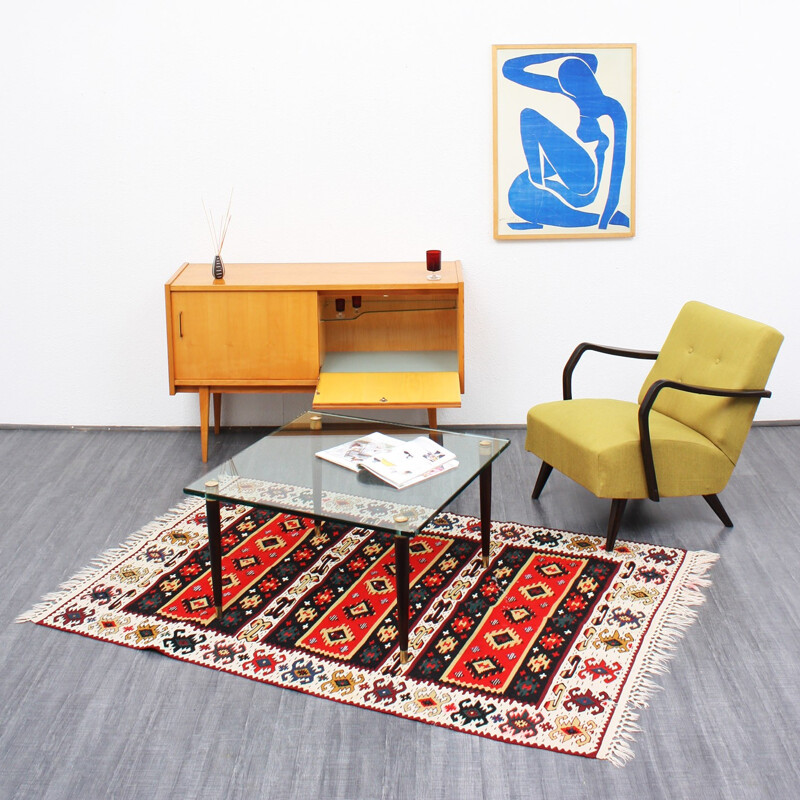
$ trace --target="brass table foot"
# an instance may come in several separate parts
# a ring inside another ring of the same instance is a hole
[[[482,556],[482,565],[484,569],[488,568],[489,564],[489,556]]]
[[[410,657],[408,650],[404,650],[400,649],[400,663],[402,664],[409,663]]]
[[[222,617],[223,611],[222,606],[220,606],[222,605],[216,606],[216,618],[219,619]]]

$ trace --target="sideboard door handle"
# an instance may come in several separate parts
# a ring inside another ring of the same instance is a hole
[[[182,322],[182,311],[180,311],[179,314],[179,337],[183,339]]]

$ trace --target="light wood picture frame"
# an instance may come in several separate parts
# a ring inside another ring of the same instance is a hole
[[[494,239],[605,238],[633,237],[635,229],[636,44],[593,44],[589,45],[493,45],[494,233]]]

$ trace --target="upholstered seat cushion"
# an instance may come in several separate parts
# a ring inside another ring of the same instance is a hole
[[[526,448],[554,468],[577,482],[599,497],[626,499],[648,497],[641,455],[637,404],[613,399],[575,399],[539,404],[528,411]],[[735,464],[706,437],[672,418],[653,410],[650,414],[650,428],[659,492],[663,497],[716,494],[725,487]]]

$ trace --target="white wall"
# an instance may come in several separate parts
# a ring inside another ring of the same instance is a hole
[[[775,325],[787,336],[770,382],[775,397],[761,404],[759,419],[800,419],[800,316],[797,312],[797,116],[796,7],[717,0],[644,3],[638,1],[432,0],[397,3],[315,0],[300,2],[74,0],[70,3],[33,1],[7,10],[0,35],[2,125],[0,342],[0,424],[197,425],[197,397],[168,395],[163,285],[183,261],[206,261],[212,253],[200,198],[220,212],[235,186],[232,221],[224,252],[226,261],[325,261],[416,260],[431,246],[463,261],[466,284],[467,388],[462,409],[440,412],[442,423],[523,423],[530,404],[559,397],[562,363],[580,340],[657,349],[682,302],[696,298]],[[638,43],[637,235],[629,240],[494,241],[492,237],[492,127],[491,44],[634,42]],[[576,378],[576,393],[634,394],[646,368],[643,364],[589,359]],[[227,400],[225,424],[275,424],[306,407],[309,396],[258,395]],[[614,380],[601,379],[600,366],[612,368]]]

